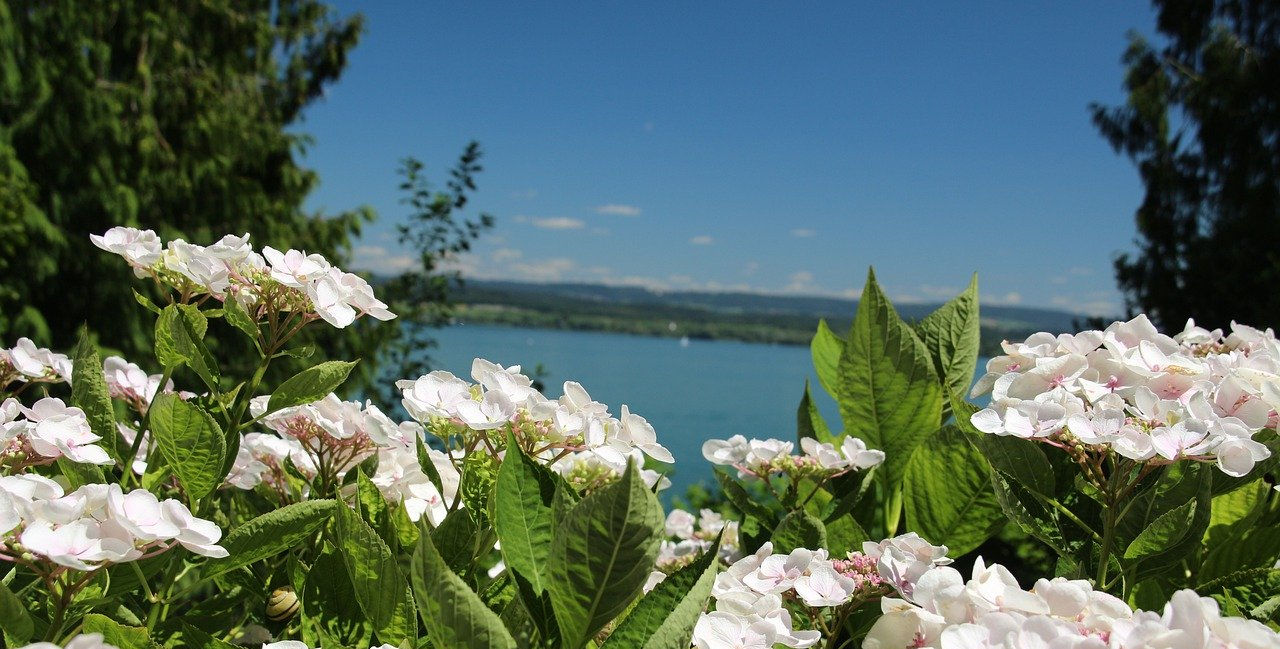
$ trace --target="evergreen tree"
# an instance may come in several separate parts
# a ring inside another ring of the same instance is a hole
[[[1159,46],[1133,35],[1125,56],[1127,103],[1116,107],[1092,106],[1093,118],[1103,137],[1137,164],[1146,192],[1136,215],[1138,252],[1119,256],[1114,267],[1129,308],[1145,311],[1164,329],[1179,330],[1189,316],[1208,327],[1226,326],[1232,319],[1257,326],[1280,326],[1280,3],[1275,0],[1157,0]]]

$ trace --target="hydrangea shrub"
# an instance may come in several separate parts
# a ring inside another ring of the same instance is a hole
[[[1280,346],[1271,332],[1235,326],[1230,334],[1196,328],[1164,337],[1143,318],[1076,335],[1037,334],[990,361],[973,394],[993,394],[982,409],[962,399],[977,368],[977,286],[918,323],[903,322],[871,276],[847,337],[820,325],[812,350],[821,385],[840,405],[842,431],[824,422],[805,387],[794,440],[733,434],[703,445],[725,499],[721,509],[663,511],[656,496],[674,459],[645,417],[620,404],[617,415],[572,380],[548,400],[518,368],[475,359],[469,379],[441,371],[398,382],[408,420],[399,421],[373,404],[337,397],[353,362],[312,364],[289,342],[306,326],[346,327],[359,317],[394,318],[366,281],[304,251],[254,250],[244,235],[201,246],[130,228],[115,228],[92,240],[162,288],[168,303],[138,302],[156,315],[154,359],[102,358],[87,333],[69,355],[20,339],[0,352],[0,630],[4,647],[392,648],[727,649],[787,647],[1106,648],[1276,647],[1280,497],[1274,492],[1276,407],[1280,406]],[[1005,525],[1014,525],[1056,551],[1059,568],[1024,590],[1005,567],[976,559],[968,579],[951,565]],[[206,348],[211,336],[259,360],[250,376],[226,376]],[[273,362],[303,366],[280,385],[263,385]]]

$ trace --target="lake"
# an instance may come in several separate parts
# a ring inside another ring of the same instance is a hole
[[[700,453],[704,440],[742,434],[747,437],[794,439],[796,434],[796,411],[807,379],[823,415],[834,428],[840,429],[837,405],[818,384],[808,347],[718,341],[690,340],[686,346],[676,339],[605,333],[475,325],[456,325],[433,332],[440,348],[432,350],[433,367],[448,370],[470,381],[471,359],[481,357],[506,366],[518,364],[529,374],[539,362],[546,367],[546,396],[559,398],[564,380],[576,380],[616,416],[623,404],[648,419],[657,431],[658,439],[676,458],[669,495],[682,494],[691,483],[713,481],[711,468]]]

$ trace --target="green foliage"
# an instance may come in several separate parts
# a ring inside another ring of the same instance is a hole
[[[1005,521],[1005,516],[991,489],[988,463],[981,452],[971,444],[967,436],[955,427],[943,427],[930,441],[917,450],[908,466],[904,482],[904,506],[908,528],[928,539],[944,539],[951,553],[964,555],[976,548],[997,531]]]
[[[177,475],[191,500],[196,501],[211,493],[222,481],[221,469],[226,452],[223,432],[211,415],[195,404],[184,400],[175,393],[157,394],[148,412],[148,419],[157,444],[167,463]]]
[[[4,583],[0,582],[0,630],[9,641],[22,645],[34,634],[34,625],[31,617],[21,602]]]
[[[270,397],[266,412],[272,412],[284,408],[313,402],[321,399],[337,389],[347,378],[356,362],[328,361],[306,368],[283,382]]]
[[[873,272],[869,272],[850,334],[839,361],[839,403],[846,433],[860,438],[871,448],[884,451],[887,459],[875,470],[886,508],[885,525],[890,536],[897,527],[900,485],[913,452],[941,424],[942,388],[927,347],[898,315],[876,281]]]
[[[211,562],[206,567],[204,575],[210,577],[240,568],[283,552],[313,537],[314,532],[337,511],[339,504],[332,500],[317,499],[290,505],[269,511],[235,528],[220,543],[229,553],[229,557]]]
[[[408,583],[399,567],[395,556],[383,541],[354,510],[341,504],[336,507],[334,519],[336,523],[337,543],[356,599],[372,626],[376,637],[383,643],[397,645],[404,641],[415,642],[417,628],[415,611]]]
[[[693,628],[709,597],[717,572],[720,544],[719,540],[695,561],[668,576],[649,593],[640,599],[602,646],[602,649],[687,649],[690,645]]]
[[[499,618],[462,579],[446,565],[429,535],[422,534],[413,556],[411,573],[414,593],[423,622],[434,645],[444,647],[457,647],[461,649],[514,649],[517,645]]]
[[[569,649],[584,647],[597,632],[622,612],[640,592],[656,557],[663,523],[661,509],[652,493],[645,487],[637,469],[632,464],[619,481],[585,497],[570,509],[554,529],[547,568],[547,586],[564,646]]]
[[[827,531],[822,521],[815,516],[804,510],[798,510],[787,514],[779,523],[772,533],[772,539],[775,551],[781,553],[788,553],[798,548],[821,548],[827,546]]]
[[[71,404],[82,409],[85,413],[93,433],[101,438],[101,444],[113,458],[119,460],[122,456],[124,442],[116,428],[115,417],[108,389],[103,373],[98,370],[102,365],[97,348],[90,339],[87,328],[82,330],[73,357],[73,370]]]

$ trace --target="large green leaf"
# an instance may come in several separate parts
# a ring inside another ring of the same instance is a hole
[[[338,505],[335,501],[319,499],[292,504],[261,515],[235,528],[220,543],[229,553],[228,557],[208,562],[203,575],[207,578],[245,566],[280,553],[310,540],[316,531],[336,510]]]
[[[917,449],[907,469],[904,485],[904,504],[908,528],[933,543],[947,545],[951,554],[958,557],[976,548],[999,529],[1007,519],[991,488],[989,463],[958,428],[946,426],[926,444]]]
[[[825,526],[822,521],[815,516],[804,510],[797,510],[789,513],[782,519],[774,530],[771,537],[775,553],[787,553],[799,548],[805,548],[813,550],[825,547],[827,543],[827,534]]]
[[[364,647],[369,645],[373,630],[356,600],[356,595],[346,572],[341,554],[329,544],[325,544],[324,548],[305,575],[301,591],[303,631],[311,646],[325,646]]]
[[[898,315],[878,285],[873,272],[869,272],[847,343],[839,363],[840,392],[838,400],[846,432],[863,440],[870,448],[882,450],[887,455],[884,464],[875,470],[886,494],[895,492],[901,482],[912,454],[919,444],[939,427],[942,410],[942,390],[928,350],[908,325]]]
[[[500,619],[460,577],[448,568],[428,534],[422,534],[413,556],[411,573],[413,589],[424,625],[434,647],[456,649],[514,649],[517,645]]]
[[[157,394],[148,411],[149,420],[154,438],[168,466],[172,467],[193,502],[212,492],[222,481],[221,469],[226,451],[223,434],[213,417],[198,406],[172,393]]]
[[[431,535],[435,546],[440,549],[441,556],[447,566],[453,571],[459,574],[465,574],[470,567],[476,552],[477,536],[479,531],[469,511],[465,508],[458,508],[448,514]]]
[[[121,459],[121,453],[126,449],[118,431],[108,387],[102,369],[103,365],[96,347],[89,338],[87,329],[82,329],[74,353],[71,404],[83,410],[93,433],[102,439],[98,442],[118,463]]]
[[[20,644],[24,644],[34,634],[34,625],[32,619],[21,602],[9,589],[4,583],[0,581],[0,628],[8,638]]]
[[[654,564],[662,535],[663,519],[661,508],[654,496],[645,486],[637,468],[631,464],[620,480],[585,497],[570,509],[554,531],[547,566],[547,585],[565,649],[577,649],[586,645],[597,632],[621,613],[640,592]]]
[[[324,398],[338,387],[345,381],[356,362],[336,361],[328,361],[306,369],[291,377],[279,386],[269,399],[267,411],[272,412],[284,408],[311,403]]]
[[[976,367],[980,343],[980,329],[977,278],[975,274],[966,290],[916,324],[915,329],[933,358],[936,375],[943,378],[948,394],[966,394],[972,382]]]
[[[841,381],[838,366],[846,345],[846,341],[837,336],[829,327],[823,318],[819,324],[810,346],[815,371],[823,388],[835,399],[839,399]]]
[[[1126,568],[1139,580],[1181,569],[1181,561],[1198,546],[1209,523],[1211,504],[1212,468],[1198,463],[1182,463],[1190,466],[1184,468],[1185,478],[1179,481],[1180,489],[1183,484],[1191,489],[1190,498],[1184,498],[1174,491],[1181,504],[1166,504],[1158,494],[1155,503],[1140,515],[1148,518],[1141,532],[1124,549],[1125,560],[1133,565]]]
[[[390,508],[387,503],[386,499],[378,488],[364,473],[361,469],[356,468],[356,489],[357,495],[356,502],[361,516],[379,535],[389,547],[397,548],[399,541],[398,535],[392,524]]]
[[[349,507],[338,504],[335,517],[339,548],[357,601],[372,625],[379,642],[396,645],[407,640],[411,645],[416,641],[417,622],[409,586],[397,563],[396,557],[381,538]]]
[[[1075,549],[1062,532],[1057,519],[1056,513],[1022,485],[993,469],[990,473],[990,480],[996,499],[1010,521],[1015,523],[1025,532],[1043,541],[1061,555],[1072,555]]]
[[[1055,493],[1056,483],[1052,464],[1039,444],[1030,440],[1009,436],[1002,436],[984,433],[972,439],[983,456],[994,469],[1036,494],[1045,497],[1053,497]]]
[[[103,615],[97,614],[89,614],[84,617],[81,629],[81,633],[98,633],[103,635],[103,642],[121,649],[154,649],[155,645],[152,642],[145,628],[125,626]]]
[[[546,588],[546,568],[554,524],[552,505],[556,491],[555,476],[545,467],[529,458],[509,440],[508,449],[497,476],[495,491],[494,526],[501,545],[502,554],[508,568],[519,574],[526,580],[534,593],[543,593]]]
[[[610,634],[601,649],[688,649],[694,627],[709,598],[718,568],[719,541],[696,560],[668,576],[640,600],[615,631]]]
[[[812,438],[822,442],[834,442],[830,430],[812,398],[809,384],[807,379],[801,401],[797,409],[797,439]]]
[[[165,368],[172,369],[185,365],[191,368],[205,383],[211,391],[217,392],[220,375],[216,363],[203,342],[207,329],[207,318],[197,307],[185,304],[170,304],[163,309],[156,322],[154,347],[157,359]]]

